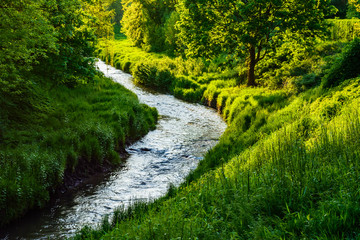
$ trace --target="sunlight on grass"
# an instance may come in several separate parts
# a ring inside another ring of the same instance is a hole
[[[254,239],[345,238],[354,239],[360,236],[357,230],[360,209],[358,205],[360,198],[358,189],[359,169],[360,130],[359,105],[360,78],[350,79],[342,82],[336,87],[326,89],[319,85],[324,75],[341,51],[342,44],[328,42],[317,45],[313,59],[305,59],[302,70],[292,63],[283,62],[287,69],[283,76],[288,78],[288,86],[277,89],[265,87],[248,88],[238,82],[237,77],[242,75],[227,70],[219,73],[205,72],[210,69],[205,66],[203,76],[197,76],[195,69],[179,72],[185,62],[158,54],[143,53],[138,49],[123,55],[132,56],[143,54],[145,61],[137,57],[135,65],[146,63],[150,69],[154,65],[154,76],[165,69],[170,72],[173,86],[165,90],[183,99],[187,90],[199,91],[198,95],[191,99],[211,106],[220,112],[229,125],[219,144],[209,151],[196,170],[191,173],[179,188],[170,188],[168,195],[149,204],[139,203],[128,209],[119,209],[112,222],[103,224],[102,230],[83,229],[77,239],[95,238],[110,239]],[[120,47],[125,46],[131,51],[127,41],[112,42],[114,60],[122,58]],[[135,75],[137,70],[135,66],[129,70]],[[320,64],[310,68],[305,66]]]

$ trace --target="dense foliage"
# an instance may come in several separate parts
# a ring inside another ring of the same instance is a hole
[[[155,126],[157,115],[156,110],[139,104],[137,97],[122,86],[100,76],[95,76],[96,83],[79,86],[73,90],[64,86],[48,87],[41,86],[36,89],[38,96],[35,102],[39,108],[26,113],[22,112],[22,105],[12,106],[11,111],[18,111],[17,120],[13,118],[1,136],[0,155],[0,206],[0,226],[22,215],[29,209],[43,207],[49,200],[51,193],[74,173],[83,178],[102,169],[102,166],[109,166],[118,164],[121,160],[118,152],[124,151],[125,143],[137,140]]]
[[[91,66],[93,54],[96,38],[106,37],[113,35],[113,29],[110,20],[112,16],[112,12],[107,12],[103,10],[108,7],[108,0],[96,1],[86,1],[74,0],[66,1],[62,0],[54,1],[36,1],[32,0],[22,1],[5,1],[0,9],[1,17],[1,60],[0,64],[3,84],[20,80],[26,74],[33,70],[38,74],[45,75],[53,79],[56,85],[60,79],[70,85],[77,84],[78,77],[89,78],[94,72]],[[42,63],[41,69],[35,67]],[[62,77],[65,73],[69,75]]]
[[[360,11],[358,9],[360,8],[355,7],[358,5],[354,5],[350,4],[348,6],[347,14],[346,12],[346,17],[350,19],[359,19],[360,17]]]
[[[173,42],[174,23],[176,20],[176,14],[174,13],[175,7],[175,1],[169,0],[139,1],[141,0],[123,0],[122,2],[124,10],[124,14],[121,22],[122,28],[122,32],[133,42],[135,46],[141,47],[148,51],[154,51],[158,52],[173,49]]]
[[[56,52],[54,26],[50,25],[49,14],[44,12],[41,7],[41,3],[45,5],[45,1],[37,1],[36,5],[33,1],[5,1],[3,5],[0,9],[0,32],[1,36],[0,49],[0,61],[1,83],[4,85],[8,85],[12,82],[19,81],[20,73],[25,71],[29,71],[39,58],[51,52]]]
[[[357,77],[360,73],[360,38],[355,38],[355,39],[344,52],[339,60],[336,62],[334,64],[329,71],[329,73],[325,76],[323,84],[324,87],[331,87],[339,85],[342,82],[347,79]]]
[[[329,1],[308,1],[304,2],[288,1],[245,1],[230,1],[226,2],[206,1],[180,1],[178,5],[173,2],[155,1],[124,1],[124,15],[122,21],[122,31],[137,47],[141,47],[147,51],[159,52],[164,51],[171,55],[196,56],[214,57],[220,53],[245,57],[248,65],[248,85],[255,85],[255,66],[268,52],[276,47],[283,41],[282,35],[297,32],[294,38],[303,43],[315,36],[323,35],[326,24],[322,20],[334,10],[329,7]]]
[[[123,9],[122,5],[121,0],[114,0],[109,7],[109,10],[113,10],[115,13],[114,18],[112,20],[113,23],[115,23],[115,25],[120,25],[120,22],[123,17]]]
[[[211,59],[224,56],[234,60],[235,56],[240,64],[247,63],[246,77],[249,85],[260,84],[255,81],[257,64],[269,53],[278,48],[289,36],[297,40],[299,44],[305,45],[310,43],[314,36],[324,36],[329,25],[321,20],[333,16],[345,18],[347,14],[349,18],[357,17],[356,1],[347,2],[342,0],[322,1],[274,1],[231,1],[225,2],[199,1],[181,1],[177,2],[155,1],[123,1],[124,9],[124,16],[122,20],[122,31],[134,45],[147,51],[156,52],[165,52],[171,56],[194,57],[202,56]],[[344,39],[351,40],[357,35],[356,30],[346,31],[358,24],[354,21],[348,22],[335,21],[336,26],[332,32],[332,40]]]
[[[109,38],[114,35],[111,19],[114,11],[106,11],[112,1],[106,0],[36,0],[22,0],[10,1],[6,0],[1,2],[0,13],[0,191],[0,225],[6,224],[24,214],[30,209],[42,207],[48,202],[51,195],[62,183],[71,184],[71,176],[85,177],[100,170],[105,166],[110,167],[120,162],[119,152],[124,151],[125,143],[136,140],[154,128],[157,117],[156,110],[140,104],[133,94],[99,74],[94,65],[95,60],[94,51],[98,39]]]
[[[327,1],[263,1],[259,0],[247,1],[200,1],[186,0],[181,2],[181,22],[180,20],[181,32],[180,37],[186,44],[188,53],[198,55],[206,54],[208,49],[219,49],[230,54],[240,54],[244,52],[247,60],[248,70],[247,78],[248,76],[247,86],[255,86],[255,68],[257,63],[264,58],[269,51],[275,48],[283,41],[282,36],[288,31],[292,33],[298,33],[293,37],[300,42],[324,34],[325,28],[323,19],[331,10]]]

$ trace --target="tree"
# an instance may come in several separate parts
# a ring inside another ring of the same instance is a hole
[[[23,122],[25,118],[18,117],[23,116],[30,112],[34,111],[34,103],[37,99],[33,90],[34,82],[29,76],[35,65],[39,63],[39,59],[43,58],[49,54],[56,52],[56,33],[54,28],[49,21],[49,15],[46,10],[47,0],[2,0],[0,6],[0,143],[3,134],[6,130],[11,122],[21,119]]]
[[[348,5],[348,0],[331,0],[331,4],[335,7],[336,7],[337,11],[333,14],[329,16],[326,17],[330,18],[335,18],[335,17],[343,19],[346,18],[347,11]]]
[[[135,46],[141,47],[147,51],[151,51],[160,52],[166,50],[165,47],[167,47],[170,43],[167,38],[172,34],[168,31],[172,30],[169,25],[171,21],[175,20],[176,15],[171,15],[175,9],[176,2],[172,0],[122,0],[124,12],[121,22],[122,27],[121,31],[132,41]],[[171,16],[173,16],[171,20]]]
[[[360,0],[349,0],[347,8],[346,17],[350,19],[355,18],[360,18]]]
[[[169,17],[167,19],[164,25],[164,30],[165,44],[166,50],[169,55],[174,55],[175,51],[177,50],[177,39],[178,31],[175,26],[176,26],[177,21],[179,21],[179,16],[178,12],[174,11],[173,11]]]
[[[82,6],[84,18],[83,19],[86,27],[92,28],[97,38],[104,38],[113,37],[114,35],[113,23],[112,22],[115,15],[115,10],[110,10],[110,6],[113,4],[114,0],[82,0]]]
[[[358,12],[360,12],[360,0],[349,0],[349,5],[351,5],[355,7]]]
[[[3,92],[16,82],[18,86],[25,85],[19,82],[27,80],[24,76],[32,71],[38,75],[57,83],[65,83],[69,86],[75,86],[78,81],[89,80],[95,74],[94,59],[94,51],[97,38],[113,36],[113,28],[111,21],[114,11],[106,11],[113,0],[3,0],[0,9],[0,85]]]
[[[111,22],[112,12],[105,11],[110,4],[110,0],[52,0],[47,2],[46,10],[48,14],[49,21],[56,33],[56,51],[51,52],[41,59],[41,65],[35,68],[36,74],[41,75],[58,84],[64,84],[70,87],[74,87],[79,84],[91,81],[96,71],[94,64],[94,56],[95,46],[98,38],[113,36],[113,30]]]
[[[142,1],[136,0],[131,1],[123,0],[123,6],[124,10],[123,17],[121,21],[122,28],[121,30],[132,42],[135,46],[140,47],[145,44],[145,40],[147,33],[148,35],[147,27],[149,23],[150,19],[149,18],[149,14],[146,8],[144,8]]]
[[[49,24],[54,28],[56,40],[55,43],[55,51],[49,52],[39,60],[40,64],[34,67],[34,73],[56,84],[64,84],[72,87],[77,85],[79,79],[90,79],[95,71],[92,63],[93,61],[93,53],[95,49],[95,41],[96,39],[92,29],[85,26],[83,19],[85,18],[80,0],[48,0],[45,7]]]
[[[121,0],[116,0],[109,6],[109,10],[110,9],[115,11],[115,15],[113,21],[113,23],[118,24],[120,24],[120,22],[123,16],[123,9],[122,5]]]
[[[210,55],[222,51],[246,55],[248,69],[247,80],[247,85],[252,86],[256,85],[255,78],[255,68],[257,63],[263,59],[269,50],[274,49],[281,40],[281,35],[289,32],[300,33],[304,39],[310,39],[323,34],[326,26],[323,20],[324,16],[328,15],[331,10],[329,0],[216,0],[181,0],[179,8],[180,16],[179,26],[180,30],[180,38],[187,48],[187,55]]]
[[[19,78],[21,72],[30,71],[39,58],[46,55],[49,52],[55,51],[55,41],[56,41],[54,28],[52,26],[49,22],[47,13],[41,8],[45,5],[45,0],[36,1],[32,0],[20,1],[6,0],[1,2],[0,13],[0,81],[7,81]]]

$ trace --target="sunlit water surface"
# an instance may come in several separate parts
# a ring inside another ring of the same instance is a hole
[[[113,210],[121,205],[128,206],[131,202],[141,200],[145,201],[159,197],[165,194],[170,183],[179,185],[190,171],[195,168],[206,152],[215,145],[227,126],[214,110],[201,105],[187,103],[177,99],[170,95],[160,94],[147,91],[134,85],[131,76],[100,61],[96,65],[104,74],[137,94],[140,101],[152,107],[157,107],[160,117],[156,130],[150,132],[143,138],[126,149],[130,156],[118,170],[108,174],[94,178],[87,182],[75,193],[68,194],[55,202],[52,206],[39,212],[30,214],[0,235],[0,238],[11,239],[60,239],[73,236],[83,225],[97,226],[106,214],[111,214]]]

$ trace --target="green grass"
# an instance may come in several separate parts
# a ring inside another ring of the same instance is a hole
[[[330,38],[335,41],[350,41],[354,39],[355,37],[359,37],[360,35],[360,20],[358,19],[328,19],[327,21],[332,25],[330,29],[330,34],[331,32]]]
[[[359,106],[360,78],[349,80],[337,88],[325,91],[318,88],[291,99],[285,107],[275,108],[266,114],[268,121],[258,129],[271,129],[266,134],[265,130],[257,130],[260,135],[255,143],[236,154],[228,161],[211,171],[207,170],[191,182],[171,191],[168,196],[149,204],[138,204],[127,210],[119,209],[113,222],[103,225],[102,229],[97,231],[83,229],[83,235],[76,239],[253,239],[355,239],[360,237],[359,223],[360,215],[359,173],[360,125]],[[238,132],[228,130],[227,134],[229,138],[243,136]],[[224,155],[228,154],[228,149],[218,149],[210,152],[207,157],[214,152]],[[329,106],[337,105],[337,111],[329,111]],[[223,138],[218,146],[224,145],[227,137]],[[229,128],[238,123],[234,120]],[[312,95],[317,95],[314,101]],[[257,113],[264,111],[260,108]]]
[[[135,47],[126,39],[111,41],[100,42],[98,52],[101,59],[126,72],[133,74],[135,83],[161,91],[170,93],[179,98],[191,102],[200,102],[217,109],[229,125],[229,127],[221,140],[221,144],[217,146],[206,156],[207,160],[200,163],[200,167],[187,177],[187,182],[196,179],[204,173],[226,162],[240,152],[256,143],[262,137],[281,127],[284,123],[291,120],[293,116],[288,113],[278,119],[269,118],[273,113],[287,106],[295,95],[319,85],[321,80],[339,56],[345,43],[333,42],[318,42],[314,48],[310,49],[303,48],[291,40],[287,42],[275,52],[270,53],[258,66],[257,70],[258,80],[260,87],[254,88],[248,88],[244,85],[246,68],[244,64],[240,61],[230,64],[225,56],[220,56],[210,62],[199,59],[183,59],[179,57],[172,58],[160,53],[149,53]]]
[[[339,81],[339,86],[326,88],[320,85],[327,73],[334,71],[332,67],[345,54],[341,53],[345,44],[338,42],[320,42],[309,52],[286,44],[276,53],[270,55],[258,69],[261,87],[249,88],[242,86],[243,68],[221,68],[219,62],[197,64],[197,69],[186,67],[186,61],[178,58],[170,58],[162,54],[144,53],[144,59],[132,57],[143,54],[141,50],[131,47],[126,39],[108,44],[112,50],[102,56],[114,60],[128,57],[131,64],[130,72],[136,75],[138,65],[147,63],[148,69],[159,66],[152,70],[154,76],[150,83],[139,81],[143,85],[151,85],[159,72],[167,70],[172,74],[172,85],[165,90],[183,99],[185,90],[202,91],[187,101],[199,101],[215,108],[221,113],[228,126],[218,145],[207,153],[204,159],[179,188],[171,187],[167,195],[151,203],[138,203],[128,209],[119,209],[110,223],[107,218],[98,229],[84,228],[75,239],[356,239],[360,238],[359,220],[360,216],[359,172],[360,126],[359,106],[360,102],[360,77]],[[285,58],[291,53],[293,58]],[[187,60],[195,62],[200,60]]]
[[[73,89],[62,86],[52,86],[45,84],[33,85],[31,97],[38,99],[33,101],[34,105],[29,111],[23,104],[15,104],[16,111],[9,111],[6,127],[2,129],[0,140],[0,224],[5,224],[17,218],[30,209],[43,207],[57,187],[61,185],[65,176],[77,172],[84,176],[95,171],[105,164],[115,165],[121,162],[118,152],[124,151],[125,145],[138,139],[154,128],[157,120],[157,110],[140,103],[135,95],[120,85],[100,75],[95,77],[94,83],[79,86]],[[19,101],[25,101],[30,98],[22,99],[18,96]]]

